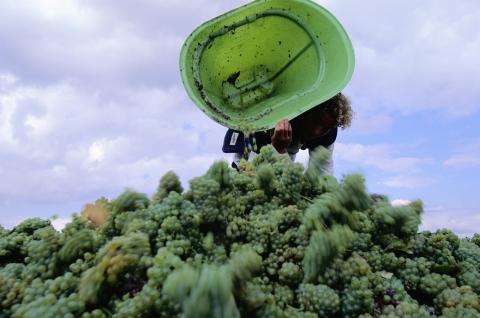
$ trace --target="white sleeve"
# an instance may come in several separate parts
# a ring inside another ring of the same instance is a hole
[[[328,160],[323,170],[325,171],[323,171],[325,174],[333,176],[334,174],[333,156],[334,144],[329,145],[331,146],[325,147],[323,148],[326,148],[328,150],[330,155]],[[309,161],[311,157],[312,150],[309,149]]]
[[[234,164],[238,167],[240,162],[243,157],[242,153],[234,153],[233,156],[232,160],[232,164]],[[233,165],[232,166],[233,168]]]

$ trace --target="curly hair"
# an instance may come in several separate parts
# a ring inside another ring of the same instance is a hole
[[[326,112],[334,118],[336,122],[336,126],[343,129],[351,126],[352,118],[353,120],[354,113],[351,107],[351,102],[349,98],[340,92],[332,98],[317,106],[322,109],[322,111]]]
[[[338,93],[333,97],[326,101],[314,107],[297,117],[295,121],[310,120],[319,120],[324,114],[328,114],[332,118],[334,122],[334,126],[344,129],[351,126],[352,118],[353,120],[354,113],[351,107],[351,103],[349,98],[341,93]]]

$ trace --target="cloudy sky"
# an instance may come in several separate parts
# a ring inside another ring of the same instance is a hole
[[[65,218],[101,196],[115,198],[126,186],[152,195],[161,176],[168,170],[175,170],[184,182],[202,173],[214,160],[226,158],[220,149],[225,129],[203,115],[187,97],[180,80],[178,62],[181,45],[192,30],[203,22],[249,1],[243,0],[141,0],[137,1],[91,0],[1,0],[0,5],[0,224],[9,227],[30,216],[48,217],[55,214]],[[356,69],[352,80],[344,92],[352,99],[356,117],[352,127],[340,133],[334,152],[336,176],[358,171],[365,175],[370,192],[386,194],[397,203],[421,197],[427,208],[423,227],[431,230],[447,226],[463,236],[480,231],[480,54],[480,5],[477,0],[426,0],[422,1],[404,0],[317,0],[340,20],[351,37],[356,53]],[[306,161],[306,153],[299,160]]]

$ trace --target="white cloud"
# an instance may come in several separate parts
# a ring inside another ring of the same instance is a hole
[[[432,158],[423,158],[400,156],[396,156],[396,153],[401,152],[403,146],[399,145],[377,144],[351,144],[335,143],[334,160],[336,164],[344,162],[353,163],[360,166],[369,166],[374,167],[380,171],[386,180],[379,183],[392,188],[406,188],[410,189],[426,187],[435,183],[434,179],[426,176],[423,167],[433,163]],[[395,174],[389,177],[388,174]]]
[[[426,207],[423,215],[422,216],[422,222],[421,229],[426,230],[435,231],[443,228],[447,228],[458,234],[458,235],[471,237],[474,233],[479,233],[480,225],[480,209],[452,208],[439,206],[437,207]]]
[[[396,199],[391,201],[391,205],[396,207],[409,205],[411,202],[410,200],[402,199]]]
[[[19,15],[25,18],[33,19],[38,21],[62,23],[68,25],[87,26],[93,22],[96,18],[95,11],[88,7],[80,4],[78,1],[72,0],[35,0],[27,2],[17,1],[14,6],[4,3],[3,8],[4,10],[13,14]],[[7,19],[4,23],[11,22]]]
[[[435,183],[435,180],[432,178],[419,176],[402,175],[398,176],[394,176],[381,183],[389,187],[396,188],[405,188],[412,189],[426,187],[431,185]]]
[[[454,155],[444,162],[445,166],[459,167],[480,166],[480,157],[466,154],[461,154],[457,155]]]
[[[0,91],[6,90],[9,87],[17,82],[18,80],[13,74],[5,73],[4,74],[0,74]]]
[[[53,227],[58,231],[62,231],[66,225],[72,221],[72,219],[71,217],[67,218],[63,218],[57,217],[59,218],[53,218],[51,221]]]
[[[373,115],[379,111],[384,112],[414,113],[423,110],[437,110],[455,116],[466,116],[480,110],[480,104],[474,102],[480,99],[480,90],[476,80],[480,73],[480,65],[478,55],[480,48],[480,35],[477,31],[477,22],[480,18],[478,3],[474,0],[463,0],[453,7],[447,0],[417,2],[409,1],[393,1],[371,0],[360,4],[353,0],[330,2],[328,9],[332,11],[344,25],[353,42],[356,54],[356,68],[353,79],[346,90],[352,95],[356,110]]]
[[[16,1],[14,6],[7,2],[0,2],[0,30],[2,34],[0,71],[7,70],[23,78],[44,83],[54,83],[66,80],[73,80],[84,86],[118,91],[120,86],[143,85],[171,86],[179,82],[178,58],[183,42],[194,28],[203,22],[227,10],[244,3],[246,1],[213,2],[209,0],[201,0],[187,3],[183,1],[138,1],[134,3],[104,1],[48,0],[47,4],[43,1]]]
[[[401,146],[390,145],[386,144],[350,144],[336,143],[335,148],[334,157],[335,161],[340,160],[357,163],[363,165],[369,165],[386,172],[406,172],[419,171],[421,166],[432,162],[431,158],[402,157],[404,156],[395,157],[394,154],[400,151]]]
[[[478,143],[474,143],[461,147],[455,154],[451,155],[451,157],[444,161],[444,165],[448,167],[475,167],[480,166],[480,142]]]
[[[371,115],[365,112],[359,112],[354,118],[351,129],[351,133],[372,134],[376,134],[384,132],[391,128],[393,124],[393,118],[386,114],[375,114]]]
[[[99,163],[108,159],[110,159],[110,163],[126,152],[125,151],[128,146],[128,142],[127,138],[123,137],[121,138],[110,139],[108,138],[103,138],[96,140],[89,146],[88,150],[88,154],[87,163]]]
[[[26,219],[28,218],[24,216],[16,216],[15,214],[9,215],[1,215],[0,213],[0,225],[5,228],[7,229],[11,229]]]
[[[4,97],[2,99],[0,96],[0,105],[2,106],[0,109],[0,144],[4,147],[14,144],[14,140],[13,135],[11,122],[10,122],[14,109],[9,99]]]
[[[175,170],[184,182],[204,171],[216,159],[223,158],[221,143],[225,129],[204,116],[187,98],[183,90],[175,86],[167,89],[145,88],[123,91],[120,96],[103,96],[69,82],[43,86],[31,86],[18,80],[5,92],[0,92],[0,118],[2,135],[0,153],[0,198],[32,203],[92,200],[103,195],[109,196],[116,195],[126,187],[132,187],[150,193],[154,191],[161,176],[168,170]]]
[[[225,129],[204,116],[186,96],[179,77],[178,58],[182,43],[193,29],[208,19],[247,2],[243,0],[222,1],[204,0],[189,2],[174,0],[126,2],[110,1],[50,0],[46,1],[0,1],[0,52],[0,175],[0,202],[9,201],[7,219],[15,214],[18,205],[34,207],[37,203],[88,202],[102,195],[115,196],[125,187],[130,186],[146,192],[153,192],[161,175],[171,169],[180,174],[183,182],[203,172],[211,162],[224,156],[219,150]],[[415,2],[371,0],[360,4],[354,0],[331,1],[319,1],[336,15],[346,28],[353,41],[356,53],[356,72],[345,93],[351,95],[357,116],[351,132],[363,134],[378,134],[391,128],[399,114],[410,114],[426,110],[464,116],[479,111],[480,90],[478,86],[480,38],[477,28],[480,12],[476,0],[464,0],[453,6],[447,0]],[[424,166],[434,162],[429,158],[419,158],[402,154],[402,145],[338,143],[334,153],[336,163],[346,162],[377,168],[390,186],[425,186],[434,181],[422,175]],[[478,152],[460,149],[444,162],[445,166],[478,165]],[[296,161],[307,162],[308,154],[301,151]]]

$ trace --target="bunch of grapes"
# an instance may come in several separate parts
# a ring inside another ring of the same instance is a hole
[[[184,190],[176,174],[171,171],[161,178],[157,191],[150,196],[129,189],[113,200],[99,199],[96,204],[107,211],[102,218],[76,216],[61,232],[55,230],[48,220],[30,219],[9,230],[0,227],[0,318],[75,317],[87,318],[168,317],[300,317],[480,317],[480,235],[461,239],[448,230],[418,232],[422,211],[420,200],[403,207],[392,207],[387,197],[368,194],[362,175],[349,175],[340,180],[324,174],[327,154],[321,150],[313,154],[308,168],[292,162],[286,155],[278,155],[267,145],[251,163],[240,162],[239,171],[229,168],[225,162],[217,162],[203,175],[191,180],[188,190]]]

